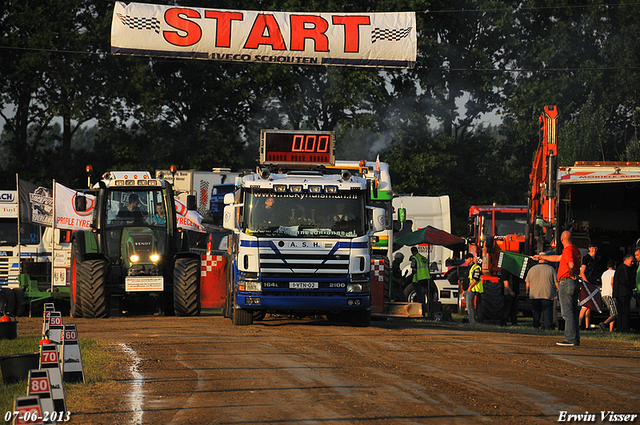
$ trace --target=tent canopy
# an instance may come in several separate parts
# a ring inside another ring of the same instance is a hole
[[[394,241],[394,245],[398,245],[398,247],[405,245],[414,245],[423,244],[444,246],[455,251],[462,251],[466,249],[466,246],[463,239],[447,232],[436,228],[429,225],[423,228],[402,236]]]

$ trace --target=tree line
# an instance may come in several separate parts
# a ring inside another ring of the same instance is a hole
[[[538,117],[545,105],[557,105],[560,111],[559,163],[566,166],[577,160],[635,161],[640,159],[637,130],[640,78],[640,3],[560,0],[511,2],[492,0],[394,0],[383,3],[359,0],[353,2],[284,0],[242,1],[176,0],[171,4],[206,8],[324,12],[416,11],[418,52],[416,68],[405,70],[235,63],[110,55],[110,33],[113,3],[105,0],[5,0],[0,6],[0,117],[5,121],[0,136],[0,188],[15,188],[15,173],[23,179],[47,185],[53,178],[70,187],[86,186],[85,164],[91,164],[98,175],[108,170],[129,169],[156,170],[174,164],[182,169],[208,170],[214,167],[253,168],[258,154],[258,135],[261,128],[335,130],[338,136],[337,158],[375,160],[376,156],[389,163],[396,193],[432,196],[450,195],[455,233],[462,234],[470,204],[523,204],[526,200],[532,158],[538,143]],[[497,111],[502,123],[490,126],[480,121],[483,114]]]

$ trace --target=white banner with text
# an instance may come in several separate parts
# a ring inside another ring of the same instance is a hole
[[[280,63],[284,64],[406,68],[413,68],[416,62],[417,42],[415,12],[353,13],[312,13],[227,10],[176,6],[115,2],[111,34],[111,49],[113,54],[155,56],[258,63]]]

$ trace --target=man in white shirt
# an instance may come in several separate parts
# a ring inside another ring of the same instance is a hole
[[[602,284],[601,293],[602,298],[610,312],[610,316],[603,322],[599,323],[599,327],[604,331],[606,331],[608,326],[609,331],[613,331],[616,318],[618,314],[614,298],[613,297],[613,280],[615,273],[615,260],[609,260],[607,264],[607,270],[602,275],[601,280]]]

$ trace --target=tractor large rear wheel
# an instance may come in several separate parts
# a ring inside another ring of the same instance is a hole
[[[82,313],[85,318],[107,318],[110,314],[109,299],[106,286],[108,269],[108,264],[106,260],[102,259],[95,259],[82,262],[78,270],[78,278],[75,286],[80,288],[76,294],[82,307]]]
[[[201,309],[200,296],[199,292],[200,288],[200,261],[195,258],[179,258],[175,261],[174,272],[173,297],[175,315],[180,316],[195,316],[200,314]]]
[[[72,244],[71,259],[71,272],[70,305],[70,309],[71,317],[78,318],[82,318],[83,316],[81,301],[80,289],[81,285],[78,284],[79,272],[82,262],[77,241],[74,239]]]
[[[24,315],[25,313],[25,296],[24,291],[20,288],[13,288],[12,290],[14,293],[16,303],[15,304],[15,315],[16,317],[20,317]]]

